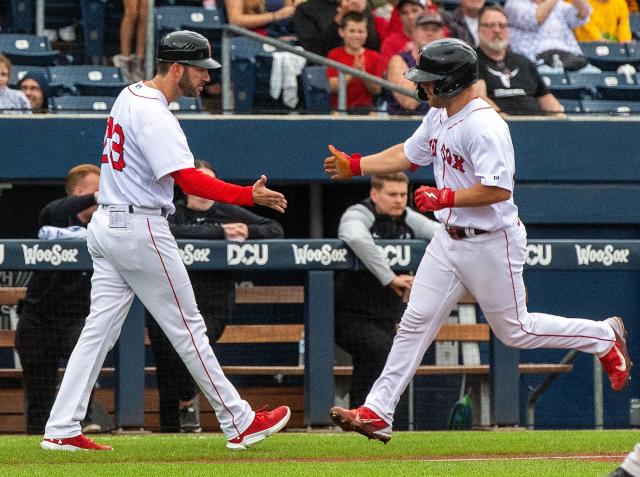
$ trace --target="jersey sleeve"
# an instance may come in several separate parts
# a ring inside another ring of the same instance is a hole
[[[327,58],[338,62],[343,63],[344,62],[340,60],[338,52],[338,48],[333,48],[335,49],[330,50],[327,55]],[[329,66],[327,66],[326,70],[326,74],[327,78],[336,77],[338,76],[338,72],[336,68]]]
[[[514,151],[508,128],[505,122],[504,124],[497,124],[492,128],[486,128],[469,142],[469,155],[474,158],[474,164],[475,174],[483,185],[498,187],[513,191],[515,168]]]
[[[432,112],[433,108],[427,114],[420,125],[416,130],[411,137],[406,140],[404,144],[404,152],[410,162],[419,166],[425,166],[430,164],[434,161],[429,143],[428,138],[427,118]]]
[[[177,170],[194,167],[194,158],[189,148],[186,137],[177,120],[170,114],[164,114],[146,125],[138,137],[139,147],[143,149],[155,176],[157,180]]]

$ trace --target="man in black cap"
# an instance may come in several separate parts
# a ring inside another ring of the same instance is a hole
[[[27,72],[18,83],[18,87],[27,97],[34,113],[44,113],[48,112],[49,81],[43,73],[31,70]]]

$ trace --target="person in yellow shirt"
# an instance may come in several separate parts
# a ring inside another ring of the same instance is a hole
[[[632,40],[632,36],[629,21],[629,9],[626,0],[588,0],[593,10],[590,16],[588,23],[575,29],[576,39],[580,42],[602,41],[621,42],[628,42]]]

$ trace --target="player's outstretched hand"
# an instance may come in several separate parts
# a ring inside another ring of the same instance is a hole
[[[337,149],[332,145],[328,145],[328,149],[333,155],[326,158],[324,162],[324,172],[334,179],[344,180],[349,179],[355,175],[361,175],[360,164],[360,154],[354,154],[351,156]]]
[[[260,179],[255,182],[253,186],[252,196],[255,204],[266,206],[276,210],[283,214],[287,206],[287,201],[283,194],[279,192],[271,190],[265,186],[267,179],[266,175],[261,175]]]

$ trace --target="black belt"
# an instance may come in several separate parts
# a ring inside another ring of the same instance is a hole
[[[169,214],[169,210],[166,208],[151,208],[139,207],[131,205],[127,205],[129,213],[133,214],[148,215],[158,215],[162,216],[166,218]],[[105,209],[109,211],[110,205],[101,205],[101,208]]]
[[[445,226],[445,229],[450,236],[455,240],[459,240],[472,237],[479,235],[488,233],[488,231],[479,229],[471,228],[468,227],[466,228],[461,227]]]

